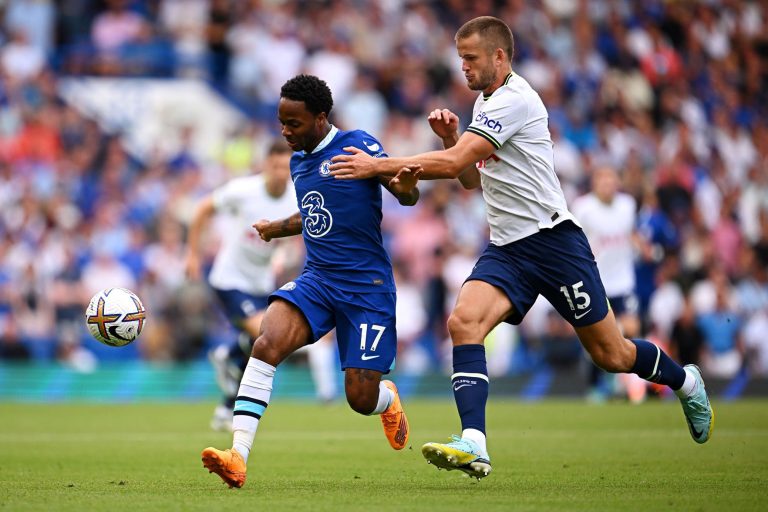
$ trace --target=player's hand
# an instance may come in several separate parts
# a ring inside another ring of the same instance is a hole
[[[198,255],[190,250],[185,259],[185,274],[187,278],[191,281],[199,281],[202,276],[201,267]]]
[[[262,219],[251,225],[258,232],[260,237],[263,241],[267,242],[271,241],[272,238],[270,230],[268,229],[271,222],[265,219]]]
[[[363,179],[372,177],[377,175],[376,163],[377,159],[360,149],[355,147],[344,147],[343,150],[350,154],[341,154],[332,158],[331,172],[330,175],[338,179]]]
[[[392,191],[396,193],[406,193],[415,188],[423,171],[421,164],[409,164],[399,170],[397,174],[389,181],[389,186]]]
[[[458,137],[459,117],[448,109],[436,109],[429,113],[427,118],[431,128],[436,135],[442,139],[446,139]]]

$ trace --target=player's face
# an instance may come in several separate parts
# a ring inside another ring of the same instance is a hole
[[[593,190],[595,195],[604,203],[610,203],[618,190],[619,184],[618,176],[614,170],[609,168],[601,168],[596,170],[593,175]]]
[[[478,91],[488,89],[496,80],[497,69],[494,52],[489,52],[480,35],[476,33],[468,37],[457,40],[457,49],[459,57],[462,59],[462,67],[469,89]]]
[[[323,129],[326,123],[326,113],[315,115],[309,111],[303,101],[296,101],[281,97],[278,107],[278,118],[282,126],[281,133],[290,147],[294,151],[310,151],[315,148],[324,136]]]
[[[290,177],[290,163],[291,153],[287,152],[281,153],[274,153],[268,156],[265,163],[263,172],[267,188],[274,195],[281,196],[285,188]]]

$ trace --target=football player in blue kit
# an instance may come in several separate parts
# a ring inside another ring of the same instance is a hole
[[[280,362],[296,350],[319,339],[335,327],[342,368],[345,372],[345,390],[348,403],[353,410],[364,415],[380,415],[390,445],[399,451],[408,442],[409,426],[394,383],[381,379],[390,369],[395,358],[397,341],[395,326],[395,286],[390,259],[383,246],[380,224],[382,219],[382,185],[394,194],[403,206],[417,203],[420,166],[406,166],[398,179],[391,183],[389,178],[348,181],[335,180],[330,174],[331,157],[343,153],[343,147],[356,147],[374,157],[386,156],[378,140],[363,131],[340,131],[328,121],[333,102],[331,92],[326,83],[314,76],[300,75],[283,84],[278,110],[283,136],[294,153],[289,164],[300,211],[287,218],[275,221],[259,220],[254,225],[263,240],[302,234],[306,245],[306,265],[301,275],[272,294],[238,391],[233,414],[233,448],[224,450],[207,447],[202,453],[203,465],[231,487],[242,487],[246,478],[246,464],[260,419],[269,403],[275,371]]]

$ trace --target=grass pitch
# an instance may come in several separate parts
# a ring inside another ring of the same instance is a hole
[[[443,440],[459,429],[453,402],[407,401],[405,405],[412,427],[411,447],[397,453],[388,447],[377,418],[357,416],[343,404],[329,406],[281,401],[272,404],[263,420],[250,458],[248,480],[244,489],[232,490],[202,468],[199,452],[206,446],[229,447],[231,436],[208,431],[207,425],[213,404],[49,405],[0,404],[0,511],[62,510],[71,511],[201,511],[236,510],[337,511],[351,510],[396,511],[469,510],[477,512],[521,510],[589,511],[604,510],[682,510],[705,511],[768,510],[768,401],[715,403],[717,419],[713,438],[703,447],[690,440],[679,405],[672,400],[635,406],[619,403],[600,406],[576,402],[531,402],[491,401],[488,410],[493,474],[479,483],[458,472],[440,472],[425,463],[419,452],[422,442]]]

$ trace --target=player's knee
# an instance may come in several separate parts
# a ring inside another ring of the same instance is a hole
[[[351,389],[347,389],[346,394],[347,401],[352,410],[363,415],[369,415],[376,407],[378,396],[372,396],[359,390]]]
[[[462,340],[477,332],[479,325],[477,321],[472,319],[464,310],[456,309],[450,315],[447,321],[447,326],[449,334],[454,341]]]
[[[271,343],[267,336],[262,335],[257,338],[254,343],[251,352],[251,356],[273,366],[277,366],[282,360],[284,356],[283,356],[282,352],[275,343]]]

